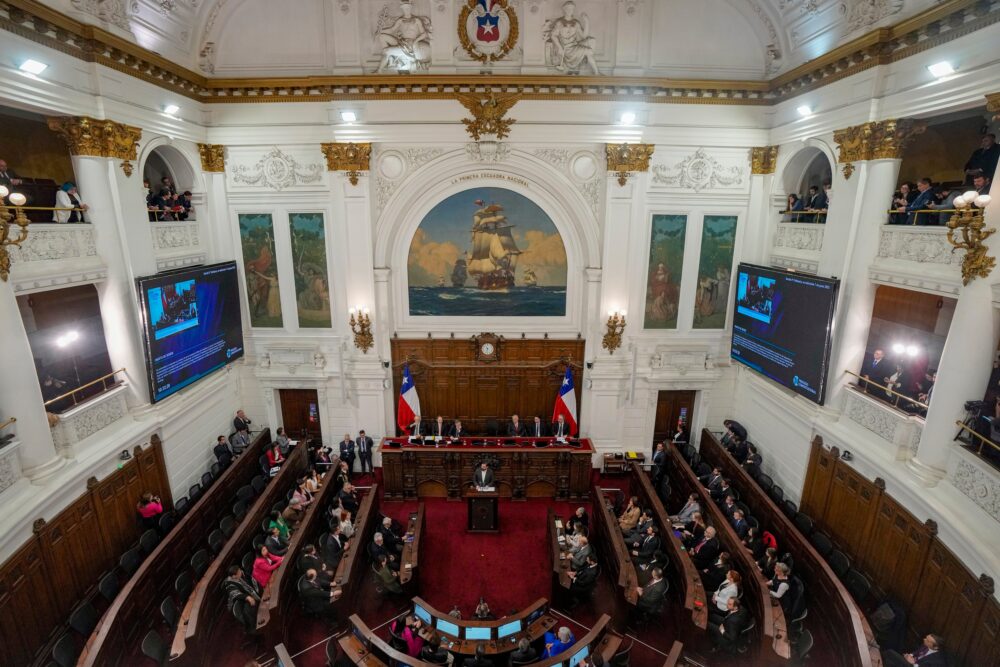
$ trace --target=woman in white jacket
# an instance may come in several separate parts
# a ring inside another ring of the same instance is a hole
[[[74,183],[70,182],[65,182],[56,194],[56,209],[82,209],[80,210],[56,210],[53,214],[53,221],[57,223],[67,223],[86,222],[85,213],[89,207],[82,201]]]

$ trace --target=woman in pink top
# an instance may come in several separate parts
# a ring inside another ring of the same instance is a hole
[[[156,528],[159,515],[163,514],[163,509],[161,501],[159,497],[154,495],[150,492],[145,492],[137,504],[136,508],[145,529]]]
[[[269,553],[266,547],[262,545],[258,555],[254,562],[252,574],[253,578],[260,584],[262,588],[266,588],[273,573],[281,564],[283,557]]]

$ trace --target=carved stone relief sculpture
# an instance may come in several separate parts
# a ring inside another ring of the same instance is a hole
[[[427,71],[431,60],[431,39],[432,29],[431,18],[424,16],[414,16],[412,3],[405,1],[400,3],[401,16],[396,17],[390,16],[388,5],[384,6],[378,17],[374,38],[382,53],[382,58],[376,71],[380,73],[387,70],[404,71]]]
[[[706,189],[738,185],[742,183],[745,175],[745,170],[739,166],[725,167],[700,147],[696,152],[671,167],[662,164],[652,167],[653,177],[653,182],[659,184],[692,189],[696,192]]]
[[[562,5],[563,15],[545,22],[542,33],[545,44],[546,63],[557,70],[571,74],[578,74],[583,65],[587,65],[595,76],[600,74],[594,56],[595,37],[590,34],[589,20],[585,12],[576,17],[576,6],[574,2],[568,1]]]
[[[848,29],[852,31],[869,27],[885,18],[893,15],[902,10],[905,0],[848,0],[847,5],[847,17]]]
[[[125,0],[72,0],[72,5],[79,10],[124,30],[130,30],[128,6]]]
[[[259,186],[278,190],[297,185],[316,183],[322,179],[322,164],[301,165],[292,157],[282,152],[279,148],[275,147],[255,164],[252,172],[250,167],[243,165],[237,165],[233,171],[233,179],[236,183],[253,186]]]

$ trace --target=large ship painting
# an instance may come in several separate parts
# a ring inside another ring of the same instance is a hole
[[[505,290],[514,286],[517,257],[522,253],[517,247],[511,232],[513,225],[509,224],[502,212],[504,207],[496,204],[485,205],[484,201],[480,199],[473,202],[480,207],[473,215],[472,240],[471,256],[467,263],[468,274],[475,277],[479,290]]]
[[[457,288],[464,287],[468,276],[467,260],[464,258],[457,259],[451,275],[452,286]]]

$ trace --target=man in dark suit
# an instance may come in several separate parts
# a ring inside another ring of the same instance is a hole
[[[661,611],[667,588],[667,584],[663,577],[663,572],[661,568],[657,567],[652,570],[650,582],[642,587],[637,587],[638,599],[636,605],[637,610],[645,614],[657,614]]]
[[[702,478],[702,481],[705,487],[711,492],[717,490],[721,485],[724,479],[720,468],[715,466],[710,474]]]
[[[427,434],[427,426],[423,423],[420,415],[415,415],[414,421],[410,426],[410,435],[413,437],[421,437]]]
[[[467,434],[463,427],[461,420],[456,420],[449,430],[448,436],[450,440],[457,441],[467,436]]]
[[[520,422],[518,414],[513,414],[507,430],[508,437],[526,437],[526,429],[524,424]]]
[[[438,415],[435,421],[431,426],[429,436],[437,438],[442,438],[446,437],[448,430],[445,424],[442,416]]]
[[[666,469],[667,459],[666,445],[662,442],[655,444],[655,449],[652,458],[652,482],[654,486],[657,486]]]
[[[326,569],[326,565],[317,552],[316,547],[312,544],[307,544],[302,547],[303,552],[298,561],[297,565],[299,573],[304,574],[311,569],[317,571],[317,582],[324,588],[329,588],[331,581],[331,573]]]
[[[581,599],[588,598],[591,594],[596,586],[599,571],[596,556],[592,551],[586,555],[584,566],[568,573],[571,580],[570,593],[577,599]]]
[[[484,643],[479,643],[476,647],[474,656],[466,658],[463,663],[464,667],[492,667],[493,664],[486,656]]]
[[[338,495],[341,505],[346,511],[350,512],[352,516],[356,516],[359,506],[359,502],[357,493],[354,488],[353,484],[347,482]]]
[[[651,560],[660,547],[660,540],[658,536],[658,528],[654,525],[649,525],[646,530],[646,534],[639,543],[639,546],[631,551],[632,560],[637,564],[645,563]]]
[[[809,200],[806,209],[810,211],[822,211],[827,209],[828,205],[828,201],[824,191],[820,190],[817,186],[810,186],[808,192]]]
[[[228,440],[224,435],[218,436],[216,444],[213,448],[213,453],[217,459],[221,462],[224,456],[229,456],[231,460],[235,455]]]
[[[734,530],[740,539],[743,540],[746,536],[747,532],[749,529],[749,525],[745,519],[743,511],[737,508],[733,512],[731,522]]]
[[[475,471],[473,479],[473,485],[477,488],[494,487],[494,473],[487,463],[485,461],[481,463],[480,468]]]
[[[643,509],[636,527],[632,532],[625,536],[626,544],[633,548],[638,548],[641,540],[647,533],[648,527],[654,525],[652,517],[652,510],[648,509]]]
[[[712,653],[722,649],[730,653],[734,653],[741,633],[748,627],[751,619],[748,611],[742,607],[738,598],[732,597],[727,600],[728,611],[720,624],[710,624],[708,628],[710,638],[713,644]]]
[[[280,556],[284,556],[287,552],[288,548],[288,544],[287,540],[283,539],[280,534],[280,530],[277,525],[271,528],[270,533],[263,544],[267,547],[268,552]]]
[[[250,429],[251,420],[246,416],[244,411],[242,409],[237,411],[236,415],[233,421],[234,430],[238,433],[243,434],[248,434]]]
[[[565,421],[564,417],[561,413],[557,418],[556,422],[552,426],[552,436],[559,438],[568,438],[570,435],[569,425]]]
[[[538,416],[535,416],[531,425],[528,430],[527,437],[538,438],[545,437],[548,433],[548,429]]]
[[[526,638],[522,638],[518,641],[517,648],[511,654],[511,664],[515,665],[520,664],[527,664],[538,660],[538,652],[531,647],[530,641]]]
[[[878,387],[865,381],[870,380],[875,383],[881,384],[885,384],[885,377],[892,374],[891,366],[885,358],[884,351],[880,348],[876,348],[873,352],[871,357],[867,358],[863,364],[860,373],[861,379],[858,386],[869,393],[878,391]]]
[[[373,541],[369,544],[368,551],[370,557],[373,562],[377,562],[383,557],[387,559],[388,566],[392,569],[398,571],[400,567],[399,559],[394,551],[386,546],[384,535],[380,532],[376,532],[373,537]]]
[[[724,478],[715,489],[710,491],[711,498],[717,503],[723,502],[726,496],[731,494],[729,480]]]
[[[349,433],[345,433],[344,438],[339,444],[339,455],[341,460],[346,462],[348,473],[353,472],[353,466],[355,458],[355,444]]]
[[[348,540],[344,538],[338,525],[334,526],[324,546],[323,553],[323,559],[327,566],[328,571],[335,572],[344,552],[348,547]]]
[[[14,170],[8,168],[6,161],[0,158],[0,184],[8,188],[9,191],[14,186],[20,185],[22,181]]]
[[[705,531],[702,540],[693,547],[690,552],[692,560],[697,569],[702,570],[706,569],[712,565],[716,560],[720,552],[720,544],[714,527],[710,526]]]
[[[373,472],[372,455],[373,442],[372,438],[368,437],[362,428],[356,441],[356,450],[360,463],[361,473],[369,472]]]
[[[298,587],[300,600],[306,614],[315,615],[324,615],[333,613],[331,603],[331,592],[325,590],[319,580],[317,570],[309,569],[299,581]]]
[[[384,517],[382,521],[381,527],[376,530],[382,535],[386,549],[389,553],[401,553],[404,548],[403,539],[392,530],[392,519],[389,517]]]
[[[982,173],[992,177],[996,171],[998,162],[1000,158],[1000,144],[996,144],[996,135],[991,133],[983,135],[980,148],[976,149],[972,154],[964,167],[965,175],[965,185],[972,184],[972,178],[978,173]]]
[[[934,202],[934,192],[931,179],[925,177],[920,179],[917,184],[918,196],[906,206],[900,206],[896,209],[901,213],[907,213],[906,224],[917,224],[922,225],[935,224],[938,219],[938,214],[923,214],[917,215],[915,212],[929,209]]]
[[[888,667],[907,667],[914,665],[921,667],[947,667],[948,661],[943,651],[944,647],[944,639],[937,634],[928,634],[923,639],[921,646],[912,652],[901,655],[893,650],[887,651],[882,654],[884,664]]]
[[[760,467],[762,462],[762,458],[758,452],[756,446],[752,444],[747,445],[748,453],[742,464],[743,468],[753,477],[757,477],[760,472]]]
[[[745,460],[748,453],[748,444],[745,439],[739,436],[735,436],[732,441],[732,447],[731,454],[737,461],[741,461]]]

